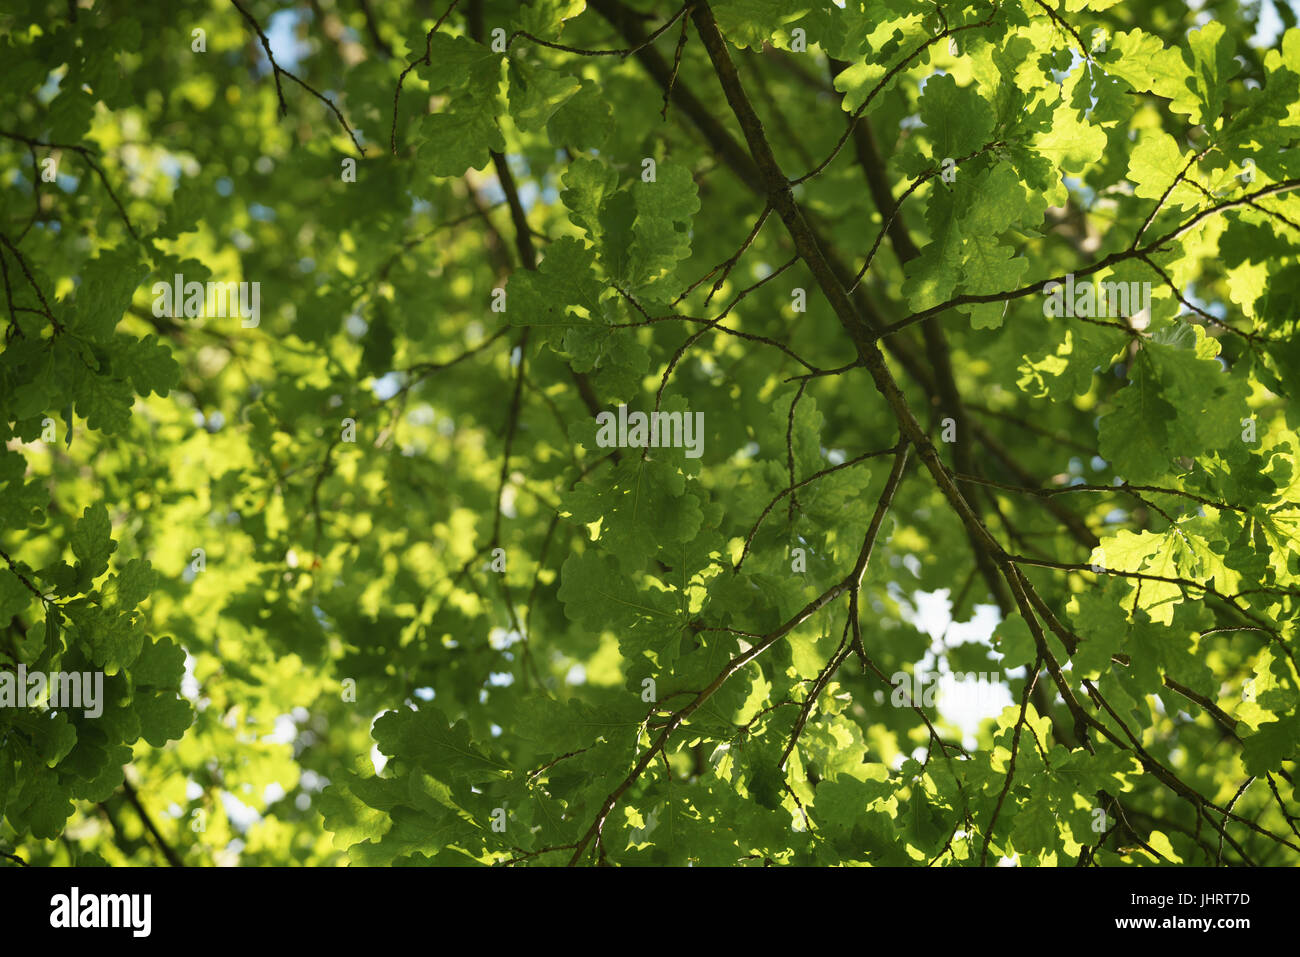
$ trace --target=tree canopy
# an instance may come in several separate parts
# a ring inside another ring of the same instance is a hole
[[[998,865],[1300,864],[1300,624],[1300,312],[1300,28],[1284,3],[1043,0],[531,0],[179,0],[12,0],[0,14],[0,315],[0,429],[0,864]],[[102,674],[99,709],[3,697],[21,676]],[[944,697],[963,687],[983,696],[966,721]]]

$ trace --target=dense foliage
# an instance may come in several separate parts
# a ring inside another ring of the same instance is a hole
[[[695,0],[683,6],[639,0],[315,0],[290,6],[265,0],[9,0],[0,14],[0,251],[5,329],[0,365],[0,673],[103,672],[103,709],[0,706],[0,846],[5,863],[1062,865],[1300,863],[1299,750],[1300,305],[1300,30],[1285,4],[1099,0]],[[961,728],[932,681],[961,672],[1004,699],[977,727]]]

